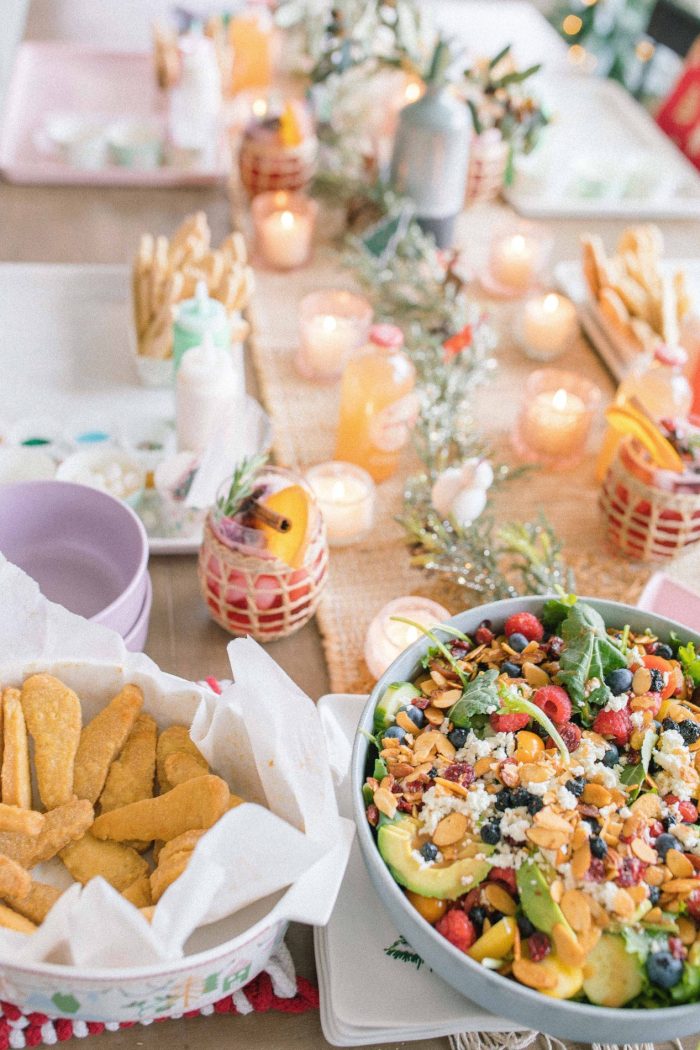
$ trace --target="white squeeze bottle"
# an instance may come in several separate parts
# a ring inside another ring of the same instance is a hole
[[[209,336],[205,336],[204,344],[186,350],[176,377],[176,422],[178,451],[202,452],[219,430],[237,415],[243,422],[245,415],[245,390],[242,360],[235,366],[230,352],[214,345]]]

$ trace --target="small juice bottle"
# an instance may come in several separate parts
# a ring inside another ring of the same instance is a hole
[[[415,391],[415,367],[403,349],[403,334],[397,326],[380,323],[370,328],[368,345],[349,360],[344,370],[341,385],[341,404],[335,458],[356,464],[367,470],[376,482],[380,482],[390,477],[397,469],[402,448],[407,442],[418,413],[418,400]]]

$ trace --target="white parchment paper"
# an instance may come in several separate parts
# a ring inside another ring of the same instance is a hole
[[[228,646],[234,681],[221,696],[163,672],[147,656],[127,652],[118,634],[87,621],[44,599],[34,581],[0,556],[0,686],[19,685],[30,674],[41,670],[54,674],[79,693],[85,725],[128,681],[138,684],[144,692],[144,709],[163,728],[176,722],[191,725],[191,736],[213,768],[246,803],[229,812],[201,839],[185,873],[161,896],[151,924],[101,878],[83,887],[72,885],[60,898],[39,930],[30,936],[0,929],[0,958],[17,963],[45,960],[83,967],[138,967],[181,957],[188,938],[197,927],[217,922],[250,904],[286,888],[286,894],[274,908],[279,917],[325,923],[333,903],[327,885],[335,885],[346,860],[353,829],[338,814],[322,729],[314,704],[252,639],[237,639]],[[66,885],[66,871],[58,859],[33,870],[34,877]]]

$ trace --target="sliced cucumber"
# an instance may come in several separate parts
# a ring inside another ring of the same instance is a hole
[[[421,695],[419,690],[410,682],[397,682],[387,687],[375,710],[374,719],[375,731],[385,730],[393,724],[400,708],[408,704]]]
[[[639,994],[644,984],[643,972],[638,957],[628,952],[621,936],[604,933],[587,957],[583,990],[590,1001],[597,1005],[613,1008],[620,1008]]]

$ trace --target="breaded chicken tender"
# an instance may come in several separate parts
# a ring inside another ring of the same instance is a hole
[[[157,725],[149,715],[141,714],[137,718],[121,753],[110,766],[105,785],[99,800],[100,808],[103,813],[153,796],[156,756]]]
[[[165,793],[175,786],[168,778],[165,766],[166,760],[173,753],[182,752],[189,755],[201,765],[203,774],[209,773],[209,767],[204,757],[190,738],[188,727],[181,725],[173,725],[164,730],[159,736],[157,746],[157,777],[161,793]]]
[[[39,863],[49,860],[70,843],[82,837],[91,825],[94,818],[93,808],[87,800],[73,800],[46,813],[42,829],[38,836],[30,836],[15,832],[0,832],[0,854],[9,857],[28,870]]]
[[[80,701],[75,693],[56,678],[47,674],[37,674],[30,677],[24,682],[21,693],[22,706],[28,731],[34,742],[34,759],[39,795],[46,809],[50,810],[70,802],[73,797],[74,762],[80,739],[82,718]]]
[[[3,760],[0,780],[3,800],[6,804],[17,806],[24,809],[32,809],[32,795],[29,752],[25,720],[22,708],[20,691],[13,688],[6,688],[2,695],[3,725]]]
[[[83,837],[64,848],[59,855],[64,864],[74,879],[84,885],[94,877],[101,876],[120,892],[148,873],[149,869],[148,862],[130,847],[117,842],[107,841],[100,841],[87,832]]]
[[[31,877],[25,868],[6,856],[0,856],[0,897],[6,899],[11,896],[25,896],[31,888]]]
[[[136,839],[157,839],[168,841],[188,830],[211,827],[228,809],[230,798],[230,791],[225,781],[214,775],[206,775],[180,785],[163,795],[150,799],[143,800],[101,815],[96,819],[91,831],[97,838],[124,841]]]
[[[102,791],[111,765],[124,746],[143,704],[143,694],[139,687],[131,684],[126,686],[82,730],[75,759],[73,789],[78,798],[88,799],[94,805]]]
[[[31,880],[31,885],[27,894],[21,897],[13,897],[8,894],[5,898],[8,904],[17,912],[38,925],[42,923],[51,909],[63,892],[55,886],[33,880]]]

